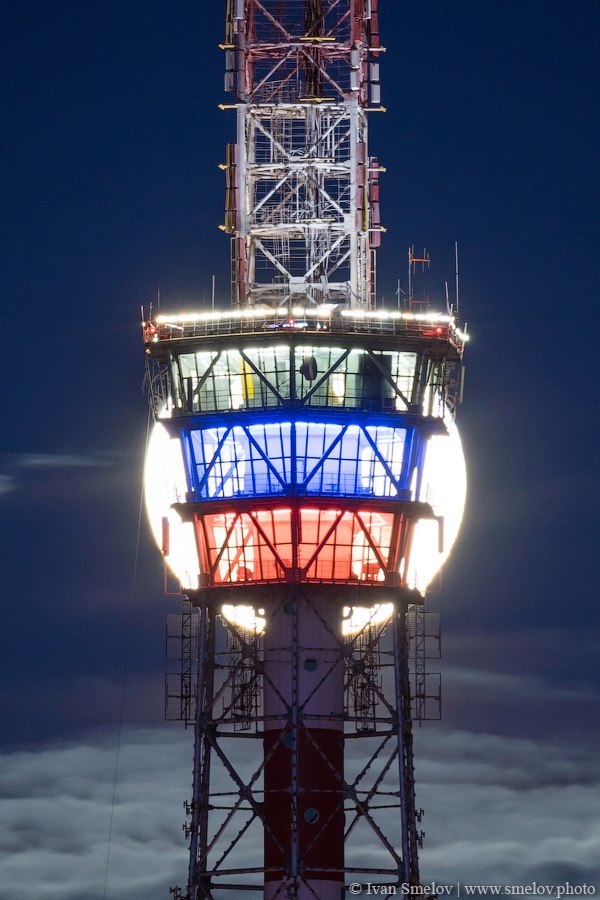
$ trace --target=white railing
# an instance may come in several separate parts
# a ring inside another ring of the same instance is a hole
[[[426,339],[449,343],[461,354],[468,336],[457,327],[452,315],[432,312],[416,313],[394,310],[381,310],[377,311],[353,309],[332,310],[327,303],[320,307],[281,307],[276,309],[264,307],[251,307],[237,310],[217,311],[158,316],[154,321],[143,323],[145,340],[149,343],[161,341],[213,336],[259,333],[271,333],[300,332],[304,333],[325,332],[336,334],[384,334]]]

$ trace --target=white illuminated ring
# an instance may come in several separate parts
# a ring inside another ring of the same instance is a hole
[[[401,561],[400,574],[404,576],[407,587],[424,593],[449,556],[459,531],[466,498],[466,468],[461,441],[455,422],[449,422],[447,435],[435,435],[428,439],[419,495],[411,498],[431,506],[436,519],[420,519],[415,526],[408,558]],[[198,590],[200,569],[194,526],[182,520],[172,508],[173,503],[186,502],[187,484],[180,440],[170,437],[163,424],[157,422],[153,428],[147,449],[144,477],[146,506],[151,529],[157,545],[162,549],[166,562],[185,590]],[[344,633],[355,633],[369,624],[378,624],[391,615],[392,605],[382,604],[376,607],[353,607],[345,616]],[[264,619],[248,607],[240,607],[240,613],[234,612],[225,617],[242,628],[264,630]],[[167,534],[169,546],[162,546]]]
[[[156,421],[151,433],[146,454],[144,474],[144,492],[148,518],[155,541],[163,553],[166,563],[179,580],[183,589],[196,590],[199,585],[199,563],[193,524],[182,521],[179,515],[171,508],[173,503],[185,501],[187,489],[185,471],[179,438],[170,438],[165,426]],[[168,537],[168,547],[163,546],[164,537]],[[164,519],[168,524],[167,529],[162,528]]]

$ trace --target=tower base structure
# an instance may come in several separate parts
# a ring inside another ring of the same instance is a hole
[[[198,614],[198,687],[195,722],[195,776],[190,827],[192,843],[187,897],[191,899],[235,897],[237,891],[258,892],[268,900],[283,898],[339,900],[350,883],[380,883],[387,886],[419,883],[417,814],[414,788],[407,610],[418,599],[413,591],[397,590],[391,604],[389,590],[373,608],[349,606],[349,592],[328,586],[285,585],[255,599],[265,624],[262,632],[223,615],[221,592],[201,591],[191,597]],[[258,760],[256,751],[240,749],[248,740],[262,743],[262,761],[245,772],[244,759]],[[253,864],[233,867],[230,860],[243,858],[247,853]],[[244,609],[248,616],[248,592],[243,590]],[[231,603],[226,609],[241,609],[242,604]],[[215,763],[223,777],[216,776]]]

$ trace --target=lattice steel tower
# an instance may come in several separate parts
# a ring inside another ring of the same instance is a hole
[[[150,397],[156,419],[146,459],[146,503],[156,538],[186,597],[183,615],[169,623],[169,643],[176,646],[181,671],[167,678],[167,713],[195,727],[193,798],[187,806],[190,859],[187,889],[174,892],[189,898],[233,898],[252,890],[269,898],[340,900],[350,883],[418,884],[419,811],[415,806],[411,721],[430,717],[438,686],[425,673],[424,660],[439,634],[422,610],[424,589],[447,556],[459,526],[464,498],[464,461],[453,418],[459,395],[464,338],[451,312],[437,313],[409,304],[402,310],[375,310],[375,249],[379,243],[378,164],[367,150],[367,112],[379,104],[377,0],[228,0],[226,18],[226,88],[236,94],[237,144],[228,146],[225,230],[231,234],[234,300],[231,310],[149,316],[144,323]]]
[[[366,107],[369,102],[379,103],[379,47],[376,4],[369,0],[288,0],[284,2],[233,0],[227,3],[226,89],[237,94],[237,144],[228,146],[228,180],[226,229],[233,234],[234,293],[238,303],[337,302],[365,308],[373,304],[375,284],[374,248],[379,245],[378,162],[368,156]]]

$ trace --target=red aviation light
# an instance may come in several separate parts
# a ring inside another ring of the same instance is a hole
[[[158,341],[158,328],[154,323],[150,322],[143,322],[143,329],[144,343],[147,344],[152,343]]]
[[[446,329],[441,325],[437,325],[433,330],[427,330],[422,332],[423,336],[440,337],[446,333]]]

